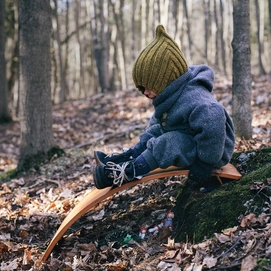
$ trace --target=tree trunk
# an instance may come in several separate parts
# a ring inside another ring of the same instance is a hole
[[[147,1],[143,0],[141,2],[141,49],[142,49],[146,46],[147,42],[147,31],[146,26],[147,22],[146,13],[146,2]]]
[[[220,0],[220,4],[219,8],[220,12],[220,29],[219,33],[220,37],[220,42],[221,46],[220,47],[221,53],[221,57],[223,69],[224,73],[227,74],[226,61],[226,48],[225,50],[226,44],[224,40],[224,10],[223,5],[224,5],[222,0]]]
[[[18,88],[19,68],[19,51],[18,30],[18,1],[14,1],[13,4],[14,4],[13,9],[13,19],[11,20],[12,28],[13,26],[13,31],[11,31],[11,37],[13,45],[8,48],[12,50],[10,61],[7,72],[7,77],[8,99],[9,105],[12,105],[12,112],[17,118],[19,114],[19,92]]]
[[[220,70],[219,63],[219,33],[222,30],[219,30],[219,26],[217,10],[216,1],[214,1],[214,19],[216,27],[215,34],[215,63],[214,63],[217,69]]]
[[[269,17],[269,44],[271,44],[271,0],[268,0],[268,9],[269,13],[268,11]],[[271,60],[269,58],[270,71],[270,75],[271,73]],[[269,51],[271,55],[271,46],[269,46]]]
[[[52,129],[52,116],[51,93],[51,73],[50,50],[51,20],[50,0],[19,0],[19,63],[20,73],[19,78],[20,100],[20,125],[21,129],[20,138],[20,153],[19,157],[18,170],[24,169],[28,167],[30,162],[39,155],[46,155],[53,147],[54,143]]]
[[[60,28],[58,16],[57,11],[58,9],[57,0],[54,0],[54,13],[55,25],[54,34],[57,44],[58,55],[59,67],[60,84],[59,97],[59,102],[61,103],[67,100],[68,86],[67,87],[66,77],[63,66],[62,52],[60,38]]]
[[[184,14],[186,22],[186,27],[187,27],[186,31],[188,40],[188,44],[187,49],[188,53],[185,54],[186,56],[187,61],[190,62],[192,58],[192,42],[193,44],[191,37],[191,29],[188,10],[187,4],[188,4],[187,0],[184,0],[183,3]],[[183,44],[182,45],[183,47]]]
[[[136,0],[132,0],[132,5],[134,13],[133,11],[132,16],[131,29],[132,35],[131,52],[131,57],[132,55],[131,59],[133,62],[136,58],[136,45],[135,47],[137,39],[136,38],[136,25],[135,20],[136,16],[135,15],[135,11],[137,6],[137,2]]]
[[[179,23],[180,19],[179,18],[179,14],[180,2],[178,0],[174,0],[173,3],[173,5],[172,14],[175,21],[174,20],[175,24],[174,38],[176,41],[177,37],[177,36],[179,28]]]
[[[81,34],[80,27],[80,21],[79,23],[81,16],[81,5],[80,7],[81,1],[77,0],[76,0],[75,5],[75,16],[76,34],[76,38],[78,43],[79,51],[79,69],[80,67],[79,76],[79,97],[86,97],[85,85],[85,81],[84,72],[85,74],[84,67],[83,63],[84,61],[84,54],[82,46],[83,34]]]
[[[255,13],[256,17],[257,31],[257,36],[258,54],[258,59],[259,71],[261,75],[266,74],[263,64],[262,59],[262,53],[263,35],[263,26],[261,25],[260,18],[260,9],[258,0],[255,0]]]
[[[98,3],[98,7],[96,7],[96,3],[93,1],[92,6],[93,4],[93,9],[95,13],[95,20],[92,20],[91,25],[91,30],[93,39],[95,59],[97,66],[99,81],[101,92],[106,92],[110,88],[109,69],[108,65],[109,57],[109,48],[108,27],[105,22],[104,9],[104,0],[100,0]]]
[[[0,2],[0,72],[0,98],[1,96],[0,103],[0,123],[8,122],[11,121],[11,118],[8,107],[7,83],[6,74],[6,70],[5,49],[4,26],[5,16],[5,1],[3,0],[1,1]]]
[[[120,1],[119,6],[120,7],[115,7],[116,3],[114,3],[110,0],[109,1],[110,6],[111,4],[112,10],[116,24],[116,30],[117,32],[116,37],[117,37],[115,41],[117,43],[114,46],[116,53],[119,65],[118,64],[119,69],[118,72],[120,75],[121,85],[121,89],[125,91],[128,87],[127,77],[126,73],[127,69],[126,70],[125,43],[124,24],[123,13],[124,1],[122,0]]]
[[[209,31],[210,23],[210,0],[204,0],[204,4],[205,8],[204,7],[205,13],[204,20],[205,38],[205,48],[204,46],[205,53],[205,57],[208,63],[209,49],[209,45],[210,29]]]
[[[252,136],[252,126],[251,124],[252,120],[251,97],[251,66],[250,59],[251,55],[250,40],[250,21],[249,4],[249,0],[233,0],[233,16],[234,32],[232,44],[233,52],[233,62],[232,66],[233,78],[233,84],[232,88],[233,96],[233,103],[232,107],[233,111],[233,119],[235,126],[236,131],[236,135],[241,138],[250,139]]]

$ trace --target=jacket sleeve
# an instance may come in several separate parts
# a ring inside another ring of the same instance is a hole
[[[145,131],[139,135],[140,141],[133,147],[135,148],[137,152],[142,153],[146,148],[147,143],[151,138],[160,136],[162,133],[160,122],[159,123],[158,119],[153,116],[152,117]]]
[[[224,147],[226,138],[226,118],[223,106],[218,103],[212,103],[210,104],[203,104],[196,107],[194,109],[191,113],[189,119],[189,123],[194,132],[194,139],[196,143],[197,147],[198,159],[205,163],[215,165],[222,157],[224,151]]]

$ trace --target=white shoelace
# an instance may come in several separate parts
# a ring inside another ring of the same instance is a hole
[[[111,170],[113,175],[114,181],[113,179],[113,184],[116,185],[120,186],[122,185],[124,180],[129,181],[133,180],[128,177],[125,172],[126,167],[129,165],[129,162],[124,162],[124,163],[120,165],[121,164],[116,164],[113,162],[110,161],[106,163],[106,169]]]
[[[112,153],[105,156],[105,158],[110,158],[114,156],[121,154],[119,153],[115,152],[117,153]]]
[[[114,156],[122,154],[122,153],[114,152],[113,153],[106,155],[105,158],[110,158]],[[128,148],[123,148],[123,154],[125,152],[129,150]]]

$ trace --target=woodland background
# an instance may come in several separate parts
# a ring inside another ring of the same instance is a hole
[[[244,15],[249,14],[252,76],[251,95],[253,138],[249,140],[238,140],[235,151],[259,150],[270,145],[270,101],[271,85],[270,81],[271,63],[271,0],[236,1],[216,0],[150,0],[146,1],[102,0],[98,1],[90,0],[34,0],[1,0],[0,12],[5,2],[4,33],[5,51],[0,54],[5,56],[5,62],[0,61],[2,76],[5,66],[7,83],[7,104],[13,121],[0,125],[0,231],[0,270],[37,270],[41,266],[45,270],[153,270],[180,270],[197,265],[198,270],[206,269],[206,262],[216,270],[253,270],[257,264],[267,270],[271,269],[270,213],[271,199],[268,193],[263,195],[265,201],[261,216],[242,214],[246,221],[235,217],[237,226],[222,233],[215,233],[216,237],[200,244],[191,244],[192,239],[172,250],[165,249],[166,235],[139,244],[125,244],[119,248],[113,247],[121,241],[110,233],[133,233],[137,237],[141,224],[155,225],[166,210],[174,206],[176,197],[184,182],[183,177],[173,177],[166,180],[155,180],[145,185],[135,187],[103,202],[82,218],[73,226],[45,264],[41,265],[40,257],[66,215],[94,186],[92,178],[93,160],[93,150],[98,149],[109,153],[121,150],[134,144],[140,131],[147,125],[153,109],[151,103],[134,89],[131,72],[134,61],[143,47],[153,39],[156,25],[162,23],[168,32],[179,44],[189,64],[208,64],[214,69],[216,77],[213,94],[232,115],[233,3],[249,3],[249,12],[245,10]],[[27,148],[40,147],[40,143],[52,136],[56,144],[65,151],[62,156],[54,155],[48,160],[16,175],[12,175],[21,152],[22,130],[26,128],[19,121],[25,121],[19,106],[24,95],[29,98],[27,112],[32,118],[28,125],[38,132],[28,142]],[[20,67],[20,52],[28,53],[28,59],[38,61]],[[250,206],[253,211],[255,198],[265,191],[259,182],[256,194],[251,194]],[[40,123],[48,122],[53,132],[38,130]],[[34,88],[27,84],[32,80],[34,84],[43,81],[47,88]],[[3,102],[3,85],[0,85],[0,110]],[[266,178],[265,188],[270,188],[270,173]],[[26,44],[34,48],[38,46],[40,50],[27,51]],[[107,244],[96,243],[109,239]],[[48,109],[49,114],[39,117]],[[29,72],[25,78],[21,71]],[[34,141],[38,135],[40,141]]]
[[[232,15],[233,11],[232,0],[182,0],[150,0],[146,1],[102,0],[98,1],[90,0],[51,0],[53,28],[51,35],[51,59],[52,75],[51,80],[52,100],[54,104],[71,99],[81,99],[97,93],[118,90],[125,90],[133,88],[131,73],[134,61],[141,50],[154,38],[155,28],[160,22],[164,25],[168,33],[176,40],[187,59],[188,64],[209,64],[215,71],[231,77],[232,65],[232,54],[233,24]],[[251,40],[251,62],[253,75],[271,73],[271,5],[270,0],[252,0],[250,4]],[[18,78],[18,59],[19,55],[18,32],[18,2],[14,0],[6,0],[6,13],[5,28],[7,73],[9,97],[9,105],[13,114],[18,115],[18,93],[19,89]]]

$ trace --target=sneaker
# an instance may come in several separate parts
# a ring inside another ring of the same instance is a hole
[[[104,166],[108,163],[106,162],[113,162],[116,164],[118,164],[135,159],[135,156],[133,151],[131,148],[121,153],[115,153],[108,155],[105,154],[105,153],[98,151],[94,151],[94,155],[97,165],[101,165]]]
[[[112,186],[121,186],[121,185],[130,181],[134,180],[135,176],[135,170],[134,163],[131,161],[127,161],[120,164],[117,164],[113,162],[109,161],[110,162],[107,162],[105,166],[96,166],[94,169],[93,177],[96,188],[101,189]]]

